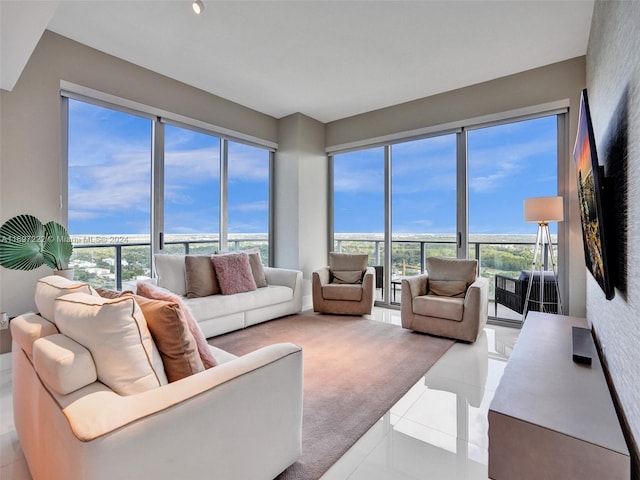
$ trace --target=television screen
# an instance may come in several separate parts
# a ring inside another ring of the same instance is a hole
[[[586,89],[582,92],[578,123],[578,128],[576,140],[573,152],[577,176],[577,187],[582,228],[586,266],[602,289],[607,299],[613,299],[614,293],[608,264],[603,223],[604,180],[603,170],[600,166],[598,161]]]

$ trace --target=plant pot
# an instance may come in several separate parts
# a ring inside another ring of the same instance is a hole
[[[70,280],[74,280],[74,268],[69,268],[67,269],[59,270],[55,270],[53,271],[54,275],[61,276]]]

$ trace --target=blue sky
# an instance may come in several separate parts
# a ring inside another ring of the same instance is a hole
[[[524,198],[557,194],[557,169],[556,116],[468,131],[469,205],[469,227],[472,234],[497,234],[502,233],[535,234],[536,226],[524,223],[522,207]],[[392,232],[397,233],[456,233],[456,142],[455,133],[421,140],[392,145]],[[335,156],[335,200],[334,217],[335,231],[341,233],[363,233],[382,232],[384,219],[384,154],[382,146],[368,150],[347,153]],[[551,224],[552,232],[557,226]]]
[[[151,181],[151,120],[76,101],[69,101],[69,229],[71,234],[148,234],[150,229]],[[557,194],[556,167],[556,116],[468,131],[469,183],[469,233],[535,233],[536,227],[523,221],[522,202],[524,198]],[[455,233],[456,216],[456,142],[454,134],[392,145],[392,228],[395,233]],[[167,125],[165,131],[165,234],[218,233],[219,199],[219,138],[178,127]],[[335,232],[340,233],[375,233],[384,231],[384,153],[381,147],[335,156]],[[229,203],[228,220],[230,233],[265,233],[268,228],[268,196],[269,154],[265,149],[229,142]]]

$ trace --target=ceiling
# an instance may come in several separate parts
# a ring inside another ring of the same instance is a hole
[[[296,0],[229,1],[203,0],[206,8],[198,17],[191,11],[190,0],[103,1],[99,0],[19,1],[0,0],[2,28],[2,89],[12,89],[44,28],[177,80],[278,118],[300,111],[322,123],[444,92],[586,54],[594,0],[410,1],[330,1]]]

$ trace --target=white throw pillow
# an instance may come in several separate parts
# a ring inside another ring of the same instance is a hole
[[[155,268],[157,276],[157,285],[177,294],[184,297],[187,293],[186,282],[185,255],[175,254],[154,254]]]
[[[51,275],[38,280],[36,286],[34,298],[36,306],[41,316],[47,320],[55,324],[54,307],[55,309],[55,301],[58,297],[72,293],[80,292],[92,294],[91,287],[86,283],[70,280],[64,277],[55,275]]]
[[[161,358],[150,334],[141,309],[132,297],[128,296],[115,299],[111,299],[80,293],[74,293],[60,297],[56,300],[55,313],[58,328],[61,332],[87,348],[93,356],[99,380],[120,395],[129,395],[143,392],[168,383]]]

